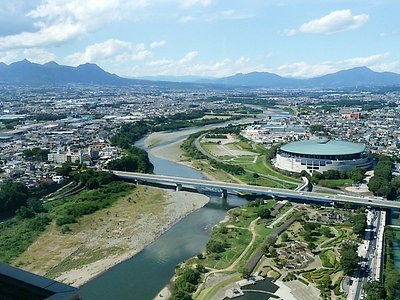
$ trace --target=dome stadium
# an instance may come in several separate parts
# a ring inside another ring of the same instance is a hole
[[[329,170],[337,170],[341,171],[356,168],[367,168],[371,167],[372,161],[367,154],[365,145],[340,140],[321,139],[317,140],[305,140],[293,142],[282,146],[278,149],[275,162],[275,166],[280,169],[292,172],[300,173],[304,170],[311,174],[314,172],[323,172]]]

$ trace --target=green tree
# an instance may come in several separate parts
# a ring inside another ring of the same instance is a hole
[[[212,239],[208,241],[206,245],[206,249],[207,253],[219,253],[224,251],[225,249],[225,243],[219,240],[216,240]]]
[[[251,273],[249,269],[245,267],[244,267],[240,269],[239,273],[240,273],[242,278],[248,279],[251,275]]]
[[[268,208],[264,207],[262,207],[257,214],[258,216],[259,217],[263,219],[269,219],[271,216],[271,212]]]
[[[325,226],[320,229],[321,234],[328,238],[332,238],[334,235],[332,233],[331,229],[329,227]]]
[[[56,167],[56,171],[55,169],[57,175],[66,177],[70,175],[70,173],[72,170],[71,165],[68,163],[63,163],[61,167],[57,168]]]
[[[384,286],[389,300],[390,299],[396,299],[396,295],[397,296],[400,289],[400,277],[399,273],[395,268],[393,264],[389,263],[386,266],[384,273]]]
[[[176,290],[171,296],[171,300],[192,300],[192,298],[190,294],[186,292],[181,290]]]
[[[314,124],[309,127],[310,133],[314,134],[315,133],[322,132],[326,132],[325,126],[321,124]]]
[[[357,247],[355,244],[347,243],[343,243],[339,251],[341,256],[340,259],[340,264],[345,275],[350,275],[358,266],[359,258],[357,252]]]
[[[364,289],[367,295],[367,300],[378,300],[387,299],[385,290],[383,286],[380,282],[376,281],[372,281],[365,284]]]
[[[201,273],[197,270],[190,268],[186,269],[185,269],[181,276],[185,281],[195,285],[197,285],[200,279],[201,275]]]
[[[7,183],[0,186],[0,217],[8,216],[13,214],[16,210],[22,206],[26,206],[29,196],[28,192],[28,188],[23,184],[18,182],[11,183]]]
[[[330,275],[326,274],[326,276],[325,274],[319,282],[319,285],[322,290],[328,290],[330,289],[332,284],[332,279],[331,281]]]
[[[287,242],[288,240],[288,234],[285,232],[281,234],[281,241],[283,242]]]

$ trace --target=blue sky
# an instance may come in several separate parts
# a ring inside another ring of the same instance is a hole
[[[293,77],[312,77],[358,66],[367,66],[377,71],[391,71],[400,73],[400,22],[398,16],[400,0],[225,0],[28,0],[8,1],[2,0],[0,4],[0,61],[9,63],[26,58],[31,61],[41,63],[53,60],[59,63],[74,66],[88,62],[95,63],[106,70],[122,76],[191,75],[221,77],[241,72],[266,71]]]

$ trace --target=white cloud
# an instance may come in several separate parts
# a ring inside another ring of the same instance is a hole
[[[86,35],[111,21],[116,20],[134,9],[149,4],[149,0],[131,0],[127,1],[117,0],[88,0],[84,1],[76,0],[43,0],[41,4],[27,14],[33,20],[36,31],[28,32],[22,32],[18,34],[0,37],[0,49],[25,48],[59,44]]]
[[[9,64],[16,61],[19,58],[20,54],[18,50],[9,50],[11,51],[1,52],[0,53],[0,62],[5,62],[3,63]]]
[[[184,7],[190,7],[195,5],[208,6],[211,4],[212,4],[213,0],[180,0],[181,5]]]
[[[151,43],[150,44],[150,48],[152,49],[164,47],[166,45],[166,41],[162,40],[163,41],[155,41]]]
[[[164,75],[171,76],[177,76],[188,75],[221,77],[231,75],[238,72],[246,73],[254,70],[250,63],[250,59],[243,56],[236,59],[224,58],[218,61],[204,62],[200,62],[198,59],[198,51],[192,51],[187,53],[183,56],[175,60],[165,58],[148,62],[142,65],[138,65],[131,69],[126,71],[123,75],[128,76]]]
[[[180,59],[177,63],[182,65],[183,64],[189,63],[190,62],[194,60],[194,59],[198,54],[198,52],[197,51],[194,51],[187,53],[184,57]]]
[[[313,20],[303,24],[297,29],[285,29],[285,35],[292,36],[299,33],[329,34],[340,32],[353,30],[361,27],[365,25],[369,20],[369,15],[367,14],[353,15],[350,9],[342,10],[334,11],[318,19]]]
[[[54,61],[56,59],[56,55],[47,51],[43,49],[35,48],[31,48],[33,49],[25,49],[23,52],[24,57],[27,59],[32,62],[41,64],[46,63],[50,61]]]
[[[297,62],[280,66],[269,70],[283,76],[303,78],[307,78],[319,76],[339,71],[356,67],[366,66],[378,71],[395,71],[398,64],[389,63],[388,65],[385,61],[390,57],[390,53],[385,53],[362,57],[356,57],[334,62],[330,61],[327,61],[315,64],[311,64],[304,62]]]
[[[146,59],[151,56],[151,52],[145,49],[145,44],[138,44],[136,45],[132,43],[116,39],[110,39],[104,42],[94,44],[87,47],[84,52],[80,52],[72,54],[66,57],[65,60],[68,64],[77,65],[88,62],[111,61],[119,63],[119,62],[132,61],[141,61]]]

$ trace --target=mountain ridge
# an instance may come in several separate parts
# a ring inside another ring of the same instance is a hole
[[[332,88],[369,87],[400,86],[400,74],[389,72],[376,72],[366,67],[357,67],[307,79],[302,79],[285,77],[269,72],[260,72],[256,71],[244,74],[240,73],[225,77],[219,78],[202,78],[198,76],[152,76],[158,81],[154,81],[144,78],[125,78],[108,72],[104,70],[96,64],[90,63],[82,64],[76,67],[71,66],[61,65],[53,61],[42,64],[34,63],[25,59],[20,61],[14,62],[8,65],[4,63],[0,62],[0,83],[45,84],[67,84],[71,83],[92,84],[123,85],[154,85],[176,87],[205,87],[203,86],[226,87],[273,88]]]

